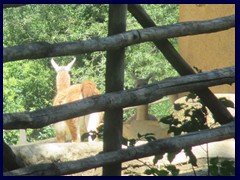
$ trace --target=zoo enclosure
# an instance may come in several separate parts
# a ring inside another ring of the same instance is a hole
[[[168,38],[205,33],[210,33],[228,29],[235,26],[235,16],[230,16],[202,22],[192,22],[180,23],[173,25],[162,27],[151,27],[156,25],[139,5],[110,5],[111,8],[124,15],[118,19],[115,19],[116,14],[112,13],[109,18],[112,18],[124,24],[125,19],[123,17],[126,12],[127,8],[138,21],[145,29],[124,32],[124,26],[121,34],[111,35],[116,34],[113,29],[109,37],[96,40],[81,41],[68,43],[51,44],[45,43],[31,43],[14,47],[4,48],[4,62],[9,62],[15,60],[28,59],[32,59],[57,56],[74,55],[86,52],[101,51],[106,50],[111,54],[111,52],[118,53],[122,56],[119,60],[123,62],[124,51],[123,48],[133,44],[149,41],[153,41],[155,45],[159,48],[166,58],[179,73],[181,76],[196,74],[193,70],[178,53],[167,39]],[[120,94],[114,93],[106,94],[101,96],[86,99],[80,102],[72,103],[58,107],[53,107],[29,113],[22,113],[4,114],[4,129],[33,128],[42,127],[62,120],[87,114],[93,112],[108,110],[110,115],[115,113],[116,107],[121,114],[121,108],[141,104],[148,103],[162,98],[163,94],[168,95],[187,90],[185,89],[173,89],[162,94],[154,94],[153,92],[157,90],[161,91],[160,84],[164,84],[166,80],[156,85],[150,85],[141,90],[131,91],[121,91]],[[216,82],[208,84],[202,84],[205,89],[197,90],[200,87],[194,87],[193,89],[221,123],[228,123],[232,118],[231,114],[220,104],[215,96],[206,87],[213,85],[234,82],[234,68],[228,68],[223,71],[219,71],[214,78],[219,78]],[[107,120],[103,126],[117,129],[113,134],[106,127],[104,132],[106,136],[111,137],[109,141],[107,140],[103,142],[106,145],[105,152],[120,149],[121,145],[119,138],[121,135],[122,118],[117,119],[120,126],[116,127],[116,122],[111,119]],[[105,175],[119,175],[121,172],[121,159],[120,162],[105,167]],[[121,84],[123,72],[116,72],[115,77],[121,81],[115,84]],[[107,68],[111,70],[112,66],[108,64],[111,60],[110,54],[107,62]],[[114,86],[109,85],[109,92],[117,91]],[[113,172],[111,166],[117,167]],[[85,105],[90,102],[92,103],[89,107]],[[143,91],[146,96],[140,96]],[[225,72],[223,76],[220,75],[220,72]],[[115,24],[112,28],[109,23],[109,29],[114,28]],[[114,147],[114,149],[109,150],[108,147]],[[22,172],[19,168],[18,172],[21,174]],[[226,135],[220,138],[225,139]],[[40,117],[36,121],[35,117]],[[123,99],[117,100],[118,97]],[[121,90],[120,86],[117,90]],[[231,136],[234,134],[232,130]],[[190,76],[196,81],[193,76]],[[146,157],[146,154],[141,155]],[[67,173],[62,171],[62,174]],[[58,114],[55,112],[62,112]],[[172,82],[175,82],[173,78]],[[111,80],[107,80],[109,83]],[[112,142],[115,142],[113,146]]]

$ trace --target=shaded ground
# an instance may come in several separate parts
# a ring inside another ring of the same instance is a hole
[[[102,150],[102,142],[97,142],[93,144],[86,143],[72,144],[72,143],[61,145],[61,143],[56,144],[54,143],[45,144],[46,142],[42,144],[37,143],[33,143],[26,145],[12,146],[12,148],[17,155],[23,159],[29,160],[34,159],[35,161],[29,163],[28,165],[34,164],[41,163],[41,161],[45,162],[56,162],[55,160],[56,158],[63,162],[70,159],[75,160],[80,158],[85,158],[90,156],[94,156]],[[200,146],[192,147],[192,150],[198,160],[197,165],[199,166],[192,168],[191,164],[183,163],[187,161],[185,153],[182,153],[182,155],[176,156],[173,163],[177,164],[176,168],[180,170],[179,176],[208,176],[207,170],[206,149],[205,144]],[[218,142],[208,143],[208,153],[209,157],[229,157],[226,159],[235,161],[235,140],[230,140],[220,141]],[[152,164],[153,156],[142,158],[138,160],[129,161],[122,164],[122,176],[145,176],[144,171],[149,168],[149,164]],[[102,176],[102,168],[93,169],[78,173],[69,175],[68,176]],[[167,161],[161,160],[161,165],[168,164]],[[23,158],[27,155],[32,158]],[[139,144],[143,144],[147,142],[138,142]],[[62,151],[64,146],[66,151]],[[35,152],[31,155],[30,151]],[[223,160],[223,158],[219,158],[219,160]]]
[[[200,158],[202,159],[198,159],[198,166],[196,167],[192,167],[191,164],[186,164],[188,163],[176,165],[177,169],[180,169],[180,172],[178,176],[208,176],[207,159],[205,158]],[[132,161],[131,161],[124,163],[123,162],[122,168],[123,166],[122,176],[147,176],[144,172],[147,167],[140,163],[136,160]],[[83,172],[70,175],[71,176],[101,176],[102,172],[102,168],[96,168],[98,169],[94,169],[88,170]],[[230,159],[228,160],[232,160],[234,159]]]

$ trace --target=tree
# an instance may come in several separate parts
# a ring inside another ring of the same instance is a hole
[[[42,5],[28,5],[16,8],[4,9],[4,29],[3,45],[6,47],[33,42],[43,42],[54,43],[68,41],[83,40],[107,36],[108,9],[108,5],[80,5],[76,4],[68,5]],[[55,94],[55,73],[50,64],[50,60],[47,58],[34,61],[30,61],[5,63],[3,68],[4,78],[4,113],[30,111],[46,107],[52,105],[52,100]],[[134,87],[134,83],[128,72],[134,71],[139,77],[143,77],[151,72],[155,75],[153,81],[164,79],[164,78],[177,75],[176,71],[172,69],[171,65],[166,61],[161,53],[156,49],[152,43],[145,43],[126,48],[125,69],[126,67],[124,87],[126,89]],[[84,80],[89,79],[93,80],[102,93],[106,92],[104,79],[106,56],[106,52],[95,52],[82,54],[77,56],[77,61],[74,66],[72,72],[72,83],[78,83]],[[169,24],[177,22],[178,14],[178,5],[143,5],[158,25]],[[132,30],[141,27],[132,16],[129,12],[127,15],[127,30]],[[64,64],[69,63],[69,57],[54,58]],[[123,116],[127,119],[131,115],[131,111]],[[157,108],[156,104],[153,110],[158,113]],[[29,130],[27,134],[31,134],[35,131]],[[177,45],[175,38],[172,42]],[[17,132],[11,134],[17,136]],[[51,131],[50,136],[54,135]]]

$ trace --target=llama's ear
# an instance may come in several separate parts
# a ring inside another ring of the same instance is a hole
[[[69,71],[70,71],[70,70],[72,66],[75,62],[76,61],[76,57],[74,57],[72,61],[66,66],[66,70]]]
[[[58,71],[60,68],[56,63],[52,57],[51,62],[52,66],[54,67],[55,71]]]

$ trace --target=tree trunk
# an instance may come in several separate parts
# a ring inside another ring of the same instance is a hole
[[[103,140],[104,138],[104,152],[108,152],[121,149],[122,141],[123,116],[123,108],[114,108],[116,109],[106,110],[105,112]],[[107,51],[106,74],[106,93],[110,93],[115,91],[119,91],[123,90],[124,80],[124,57],[125,49],[121,48],[116,50]],[[126,19],[127,5],[109,5],[109,22],[108,29],[109,33],[108,34],[109,36],[121,33],[126,31]],[[103,166],[103,176],[121,176],[121,163],[114,163],[107,165]]]

